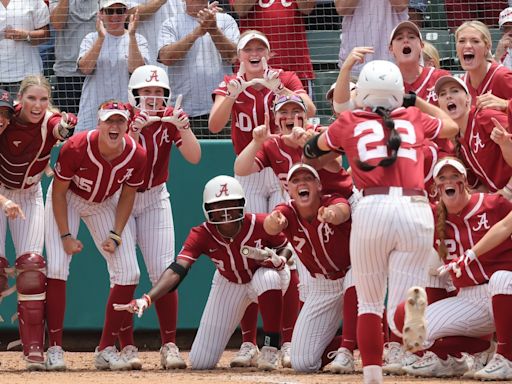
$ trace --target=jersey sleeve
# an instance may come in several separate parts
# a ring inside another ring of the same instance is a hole
[[[194,227],[190,230],[189,234],[183,244],[182,248],[178,254],[176,259],[183,259],[192,265],[206,250],[204,240],[208,235],[202,226],[197,226],[199,227]]]
[[[256,153],[255,157],[255,161],[258,166],[260,171],[264,168],[266,167],[270,167],[270,160],[268,156],[268,144],[271,140],[266,140],[268,141],[265,141],[261,149]]]
[[[343,124],[347,123],[345,117],[350,111],[346,111],[339,115],[337,120],[327,128],[325,132],[325,136],[327,144],[331,149],[336,150],[340,150],[342,147],[342,134],[343,136],[342,130]]]
[[[419,120],[423,128],[424,135],[426,139],[432,140],[438,137],[442,127],[442,121],[438,118],[433,117],[425,113],[421,112],[417,107],[411,107],[407,109],[413,108],[418,111],[419,116]]]
[[[302,94],[300,93],[306,94],[306,92],[303,87],[302,83],[298,77],[294,72],[283,72],[280,76],[280,78],[284,86],[288,89],[298,94]]]
[[[55,166],[54,171],[55,177],[63,181],[70,181],[74,175],[75,175],[80,163],[83,156],[78,140],[72,140],[75,138],[71,138],[61,147]]]
[[[508,119],[507,115],[499,111],[492,109],[484,109],[477,112],[476,118],[479,128],[489,135],[490,135],[495,126],[491,119],[494,118],[503,126],[508,130]]]
[[[227,81],[228,83],[230,79],[231,81],[232,76],[226,75],[223,80],[215,90],[213,91],[212,96],[214,99],[215,97],[215,95],[227,96]]]

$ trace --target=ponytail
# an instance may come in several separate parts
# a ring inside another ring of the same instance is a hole
[[[438,254],[441,260],[444,261],[447,259],[448,251],[445,243],[446,231],[446,222],[447,210],[445,204],[440,200],[438,204],[436,209],[436,213],[437,219],[435,227],[439,243],[438,246]]]

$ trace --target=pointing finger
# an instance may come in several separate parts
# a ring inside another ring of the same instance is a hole
[[[243,76],[245,73],[245,66],[243,62],[241,62],[240,65],[239,70],[237,74],[239,76]]]
[[[506,132],[506,130],[500,123],[496,118],[492,117],[491,120],[497,129],[502,132]]]
[[[261,59],[264,71],[266,71],[268,69],[268,65],[267,61],[265,57],[261,57],[263,58]]]
[[[182,101],[183,97],[182,94],[179,94],[177,97],[174,108],[176,109],[174,110],[178,110],[181,109]]]

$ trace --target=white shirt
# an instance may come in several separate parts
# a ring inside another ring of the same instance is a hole
[[[224,76],[233,72],[231,64],[223,60],[208,32],[196,40],[183,59],[168,67],[168,72],[172,93],[173,104],[178,94],[183,94],[183,109],[191,117],[200,116],[209,113],[213,103],[211,95],[213,90],[217,88],[219,83],[223,80]],[[166,45],[175,43],[191,33],[199,24],[195,18],[185,13],[180,13],[167,20],[162,26],[158,41],[159,50]],[[230,15],[223,13],[216,13],[217,26],[224,35],[236,45],[240,34],[236,22]]]
[[[115,36],[108,33],[106,35],[93,73],[86,76],[82,90],[80,101],[78,119],[79,119],[75,132],[95,129],[97,125],[97,111],[100,104],[109,99],[117,99],[128,103],[128,83],[130,75],[128,68],[128,56],[129,36],[127,32],[120,36]],[[98,36],[97,32],[93,32],[86,35],[80,46],[80,50],[78,61],[92,47]],[[135,34],[140,52],[146,63],[149,59],[147,43],[144,37],[138,34]]]
[[[8,40],[4,38],[4,32],[7,27],[32,31],[43,27],[49,25],[49,9],[43,0],[11,0],[6,8],[0,2],[0,32],[1,36],[0,43],[0,82],[20,82],[26,75],[33,74],[42,74],[42,61],[37,47],[26,41],[22,41]]]

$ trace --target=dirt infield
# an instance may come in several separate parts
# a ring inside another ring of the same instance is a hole
[[[93,367],[93,353],[73,352],[66,353],[66,359],[69,370],[65,372],[25,372],[20,352],[0,352],[0,383],[17,384],[91,384],[112,384],[179,383],[218,384],[229,383],[252,384],[317,384],[362,383],[362,375],[335,375],[327,373],[305,374],[297,373],[290,369],[283,369],[273,372],[262,372],[252,368],[248,369],[234,369],[228,368],[230,359],[234,356],[234,351],[225,352],[217,369],[208,371],[193,371],[189,369],[177,371],[165,371],[159,368],[159,352],[141,352],[140,356],[143,362],[143,369],[139,371],[118,372],[98,371]],[[385,383],[417,383],[421,382],[434,383],[446,382],[469,383],[475,383],[475,381],[456,379],[451,380],[445,379],[417,379],[409,377],[390,376],[385,378]],[[183,358],[188,359],[188,352],[183,352]]]

